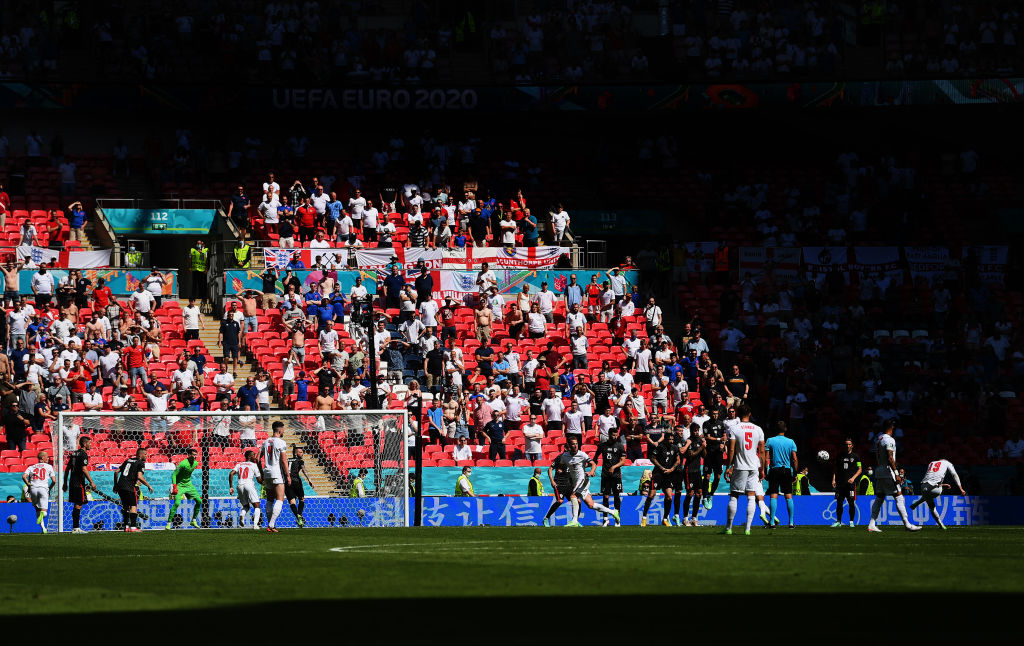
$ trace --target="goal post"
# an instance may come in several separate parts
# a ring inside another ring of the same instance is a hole
[[[79,437],[90,437],[89,469],[97,491],[87,491],[87,502],[82,506],[80,525],[84,531],[121,529],[123,525],[118,496],[113,490],[116,469],[140,449],[146,449],[145,477],[155,492],[140,486],[139,523],[143,529],[189,529],[193,520],[202,528],[238,528],[243,520],[251,528],[252,513],[243,516],[236,477],[232,494],[228,475],[251,448],[258,463],[260,445],[271,434],[274,423],[281,422],[289,469],[298,475],[302,486],[287,487],[277,528],[308,527],[410,526],[409,474],[410,426],[406,410],[370,410],[304,411],[275,410],[271,411],[60,412],[53,430],[54,466],[59,481],[48,525],[51,530],[72,531],[72,504],[62,485],[71,452],[79,447]],[[172,475],[190,447],[196,449],[198,465],[188,480],[181,474],[176,496],[172,494]],[[261,502],[261,524],[265,527],[269,507],[261,484],[255,483]]]

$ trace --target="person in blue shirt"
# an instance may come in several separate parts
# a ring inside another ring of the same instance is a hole
[[[393,267],[390,274],[383,281],[386,296],[385,303],[385,308],[392,309],[398,309],[401,303],[400,298],[401,292],[405,285],[405,277],[400,274],[397,268]]]
[[[258,402],[259,392],[255,385],[255,381],[253,377],[247,377],[245,385],[238,389],[237,395],[239,405],[244,406],[248,405],[251,410],[258,410]]]
[[[576,384],[576,379],[574,373],[571,371],[567,371],[558,377],[558,384],[563,396],[566,397],[570,397],[573,390]]]
[[[319,313],[319,300],[307,298],[306,303],[306,310],[307,317],[312,318],[318,317]]]
[[[297,401],[308,401],[308,386],[310,382],[306,377],[305,371],[300,371],[298,380],[297,378],[294,383],[297,397]]]
[[[775,518],[777,507],[777,497],[780,492],[785,496],[790,529],[795,527],[794,517],[793,484],[798,470],[797,447],[796,443],[785,435],[787,427],[784,421],[779,421],[776,426],[777,434],[765,442],[765,448],[769,465],[768,473],[770,501],[770,517]]]
[[[507,373],[510,369],[510,365],[503,352],[498,351],[496,355],[496,359],[492,362],[491,367],[495,382],[504,386],[507,385],[508,379]]]
[[[683,370],[682,366],[679,362],[676,354],[673,352],[670,356],[670,363],[665,366],[665,373],[669,378],[672,384],[678,383],[678,380]]]
[[[324,296],[321,301],[317,314],[318,322],[318,333],[329,329],[333,324],[335,315],[334,308],[328,298]]]
[[[539,236],[539,230],[537,218],[531,214],[528,209],[524,211],[524,216],[520,223],[520,227],[523,232],[523,239],[525,247],[537,247]]]
[[[697,392],[698,384],[698,369],[699,363],[696,355],[696,351],[692,351],[690,357],[684,356],[679,361],[683,370],[683,378],[687,381],[690,392]]]
[[[326,205],[328,235],[333,237],[334,228],[342,213],[344,208],[342,203],[337,197],[337,193],[332,191],[330,195],[331,199]]]
[[[334,317],[334,322],[344,322],[346,299],[345,295],[337,289],[331,294],[330,303]]]
[[[305,296],[305,300],[308,301],[320,302],[322,300],[323,296],[320,291],[319,284],[313,284]]]
[[[631,290],[630,298],[637,311],[642,311],[644,304],[643,299],[641,295],[638,290],[638,285],[632,285]]]
[[[452,239],[456,248],[464,249],[467,244],[467,238],[464,230],[460,230],[456,236]]]
[[[494,412],[493,419],[485,425],[483,431],[489,441],[489,450],[488,455],[490,460],[501,459],[507,459],[504,440],[506,429],[504,418],[505,412],[500,410]]]
[[[292,270],[299,270],[307,268],[301,258],[300,252],[295,252],[293,255],[286,268]]]
[[[567,307],[570,307],[575,304],[580,306],[582,303],[583,293],[582,288],[577,282],[577,275],[573,273],[570,277],[570,281],[563,290],[563,294]]]
[[[441,397],[437,396],[432,401],[432,406],[428,411],[429,426],[428,430],[431,442],[443,445],[446,437],[443,410],[441,407]]]

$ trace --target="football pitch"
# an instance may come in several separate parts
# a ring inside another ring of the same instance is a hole
[[[323,610],[335,607],[379,615],[400,604],[411,618],[428,607],[472,609],[475,615],[507,597],[514,611],[516,601],[581,603],[598,611],[601,598],[639,601],[641,608],[662,600],[752,599],[761,603],[798,598],[808,607],[831,607],[841,599],[860,599],[864,610],[871,609],[872,595],[883,593],[906,607],[959,595],[988,605],[1019,604],[1024,590],[1024,527],[929,529],[913,534],[892,526],[882,534],[868,534],[865,528],[752,529],[752,535],[718,536],[716,528],[649,527],[531,528],[456,528],[285,530],[275,535],[253,530],[196,530],[152,531],[136,534],[96,532],[85,535],[9,535],[0,537],[0,614],[65,616],[88,613],[203,615],[235,616],[238,611],[259,615],[263,606]]]

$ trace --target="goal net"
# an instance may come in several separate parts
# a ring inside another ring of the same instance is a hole
[[[114,490],[115,474],[126,459],[145,449],[145,479],[153,488],[152,494],[144,484],[139,486],[139,525],[142,529],[239,528],[243,520],[245,528],[252,528],[253,510],[244,515],[239,493],[239,475],[244,475],[246,452],[251,450],[258,464],[261,444],[269,437],[275,423],[281,422],[292,486],[286,487],[285,500],[276,523],[277,528],[311,527],[320,528],[409,526],[408,420],[406,411],[186,411],[159,413],[66,412],[59,414],[53,437],[58,484],[47,524],[50,531],[72,531],[72,498],[61,486],[71,453],[81,446],[80,438],[89,437],[88,469],[97,488],[84,487],[86,501],[80,512],[80,528],[86,531],[123,530],[120,498]],[[267,526],[268,504],[261,482],[253,483],[261,502],[260,525]],[[188,476],[190,461],[178,468],[194,447],[198,464]],[[229,475],[242,462],[232,484]]]

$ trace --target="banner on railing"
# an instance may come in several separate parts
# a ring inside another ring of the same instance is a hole
[[[701,273],[709,273],[714,271],[714,254],[718,244],[714,242],[687,242],[684,244],[687,254],[686,264],[688,272]]]
[[[415,269],[421,261],[430,269],[479,269],[485,261],[492,268],[519,269],[544,269],[554,267],[561,256],[569,254],[570,249],[566,247],[544,246],[546,247],[519,247],[515,248],[481,247],[430,249],[402,247],[361,250],[355,252],[359,268],[364,270],[377,269],[386,269],[390,264],[397,262],[407,269]]]
[[[776,281],[785,280],[795,280],[798,276],[801,262],[801,249],[793,247],[741,247],[739,251],[739,276],[742,281],[748,274],[756,281],[767,275],[771,275]]]
[[[935,285],[942,280],[947,270],[951,258],[949,248],[934,246],[922,246],[918,247],[905,247],[904,251],[912,279],[915,283],[921,278],[931,285]]]
[[[966,261],[970,261],[972,251],[976,259],[978,276],[983,283],[990,283],[1003,284],[1008,263],[1008,246],[1000,245],[976,245],[962,248],[962,258]],[[965,262],[965,270],[968,262]]]
[[[150,270],[98,269],[82,269],[81,274],[95,286],[99,278],[103,278],[107,287],[116,295],[128,295],[135,291],[137,286],[150,275]],[[164,280],[162,296],[174,296],[178,295],[177,270],[158,270]],[[31,294],[31,281],[36,270],[20,270],[19,275],[19,293],[24,294]],[[70,273],[68,269],[55,269],[50,271],[56,284],[67,278]],[[0,281],[6,282],[1,275]]]
[[[903,272],[900,262],[900,252],[899,247],[858,247],[854,248],[854,264],[850,269],[856,271],[858,279],[864,276],[868,276],[875,279],[881,277],[889,279],[890,288],[903,284]]]
[[[55,263],[57,267],[78,269],[106,267],[110,265],[111,250],[69,250],[65,249],[57,250],[44,247],[21,245],[16,248],[18,258],[27,264],[36,265]]]
[[[263,248],[265,266],[282,270],[290,268],[297,269],[310,269],[314,267],[319,259],[325,267],[348,267],[349,250],[345,249],[323,248],[316,248],[312,249],[306,248],[297,249],[279,248]]]

